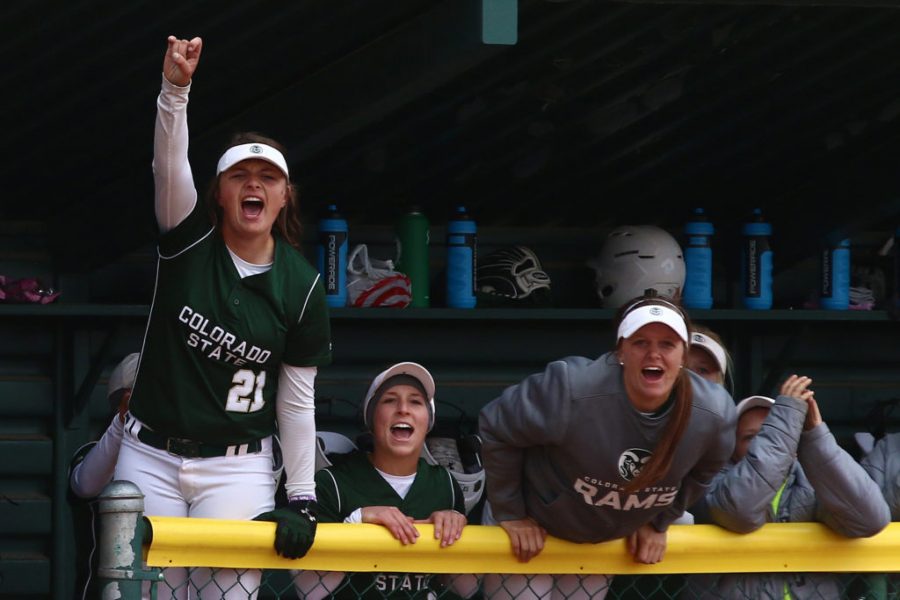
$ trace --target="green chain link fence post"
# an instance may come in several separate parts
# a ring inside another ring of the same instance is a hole
[[[136,485],[128,481],[113,481],[104,488],[99,497],[98,510],[100,517],[100,534],[98,575],[102,598],[119,598],[123,600],[140,600],[143,581],[162,581],[163,575],[159,569],[144,570],[143,566],[142,545],[147,527],[143,518],[144,496]],[[156,586],[152,585],[151,599],[156,600]]]

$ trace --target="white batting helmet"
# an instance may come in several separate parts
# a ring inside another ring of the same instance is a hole
[[[467,514],[478,504],[484,492],[486,475],[481,462],[481,439],[476,435],[464,435],[457,439],[441,437],[428,437],[420,455],[431,465],[441,465],[447,468],[459,484],[464,496],[465,510]]]
[[[685,278],[685,265],[681,248],[675,238],[661,228],[649,225],[619,227],[610,232],[598,256],[587,263],[596,271],[596,290],[604,308],[617,308],[629,300],[642,295],[649,288],[656,289],[660,295],[679,299]]]

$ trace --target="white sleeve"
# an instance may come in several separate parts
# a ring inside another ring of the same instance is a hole
[[[357,508],[347,516],[344,520],[345,523],[362,523],[362,517],[361,508]]]
[[[92,498],[97,496],[109,482],[113,480],[114,472],[121,445],[124,430],[124,426],[117,413],[99,441],[88,453],[83,460],[74,468],[70,477],[70,484],[74,493],[81,498]]]
[[[155,209],[157,221],[160,229],[163,233],[172,229],[187,217],[195,207],[197,200],[197,194],[190,165],[188,159],[188,141],[187,108],[190,85],[183,87],[175,86],[162,77],[162,86],[157,102],[157,113],[154,137],[154,154],[152,163],[155,185]]]
[[[276,410],[279,433],[284,461],[286,494],[288,498],[303,496],[315,497],[315,452],[316,436],[314,412],[314,384],[317,371],[317,367],[298,367],[282,364],[280,371],[276,403]]]

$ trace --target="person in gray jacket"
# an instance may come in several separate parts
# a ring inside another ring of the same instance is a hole
[[[732,454],[735,404],[726,390],[683,368],[688,349],[688,318],[678,305],[651,294],[622,306],[617,317],[616,349],[597,358],[569,357],[550,363],[544,371],[510,387],[482,409],[479,420],[488,499],[481,522],[500,525],[509,534],[513,553],[524,562],[541,552],[547,534],[570,541],[592,543],[627,537],[629,550],[637,562],[656,563],[664,557],[667,527],[705,493],[708,484]],[[485,597],[602,598],[608,590],[609,579],[606,575],[516,576],[485,575]]]
[[[890,521],[889,511],[874,482],[854,459],[840,447],[822,418],[808,377],[791,375],[783,384],[776,400],[761,395],[748,397],[738,404],[735,452],[730,465],[717,476],[705,498],[691,509],[697,523],[714,523],[735,532],[750,533],[768,522],[820,522],[845,537],[869,537],[881,531]],[[697,575],[689,578],[685,598],[749,598],[836,599],[842,597],[840,581],[834,574],[810,573]]]
[[[885,434],[876,441],[872,450],[861,459],[861,466],[874,481],[879,488],[889,507],[892,521],[900,521],[900,432]],[[893,573],[888,575],[888,588],[894,590],[900,590],[900,574]]]
[[[861,466],[875,482],[880,489],[889,507],[892,521],[900,521],[900,432],[887,434],[876,442],[873,449],[866,456],[861,459]]]

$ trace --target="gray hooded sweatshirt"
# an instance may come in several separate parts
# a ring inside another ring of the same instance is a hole
[[[735,532],[750,533],[768,522],[820,522],[845,537],[866,537],[878,534],[890,521],[889,511],[875,483],[852,457],[840,447],[824,422],[809,431],[802,431],[808,404],[787,396],[778,396],[756,437],[750,443],[747,454],[736,464],[731,463],[715,478],[706,497],[690,509],[697,523],[715,523]],[[839,579],[835,575],[817,573],[773,574],[754,574],[696,575],[689,577],[685,598],[784,598],[786,590],[794,600],[841,598]],[[784,488],[779,499],[777,515],[771,504],[783,483]]]
[[[735,413],[732,397],[720,386],[710,383],[688,371],[693,390],[691,419],[677,447],[670,470],[659,482],[629,494],[623,490],[650,457],[671,414],[670,408],[661,415],[645,415],[635,409],[626,395],[622,377],[622,369],[612,352],[593,360],[581,357],[569,357],[550,363],[542,373],[535,374],[510,387],[482,409],[479,420],[488,497],[494,518],[501,521],[532,517],[552,535],[572,542],[597,542],[626,537],[648,522],[662,532],[706,491],[708,485],[733,452]]]

